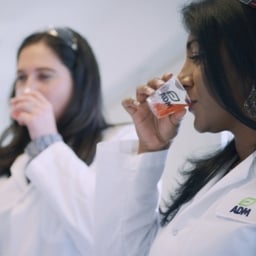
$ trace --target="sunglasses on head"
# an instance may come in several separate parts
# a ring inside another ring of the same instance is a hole
[[[56,28],[52,27],[54,28],[49,28],[49,29],[45,31],[45,33],[52,36],[60,39],[68,46],[75,51],[76,51],[78,47],[77,42],[77,38],[76,40],[74,33],[68,28],[63,27],[65,28],[58,27],[60,28]]]
[[[240,0],[240,2],[249,6],[253,8],[256,8],[256,0]]]

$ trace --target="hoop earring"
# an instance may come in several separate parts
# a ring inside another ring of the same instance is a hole
[[[252,119],[256,120],[256,89],[254,84],[252,88],[252,89],[248,97],[245,101],[243,107],[244,110],[247,115]]]

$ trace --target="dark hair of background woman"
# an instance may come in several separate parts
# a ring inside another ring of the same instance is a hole
[[[196,61],[203,67],[206,83],[209,91],[213,96],[226,110],[243,123],[251,128],[256,129],[256,121],[247,116],[242,107],[243,103],[248,96],[256,79],[256,10],[239,2],[238,0],[216,0],[200,1],[200,0],[185,6],[182,10],[183,20],[186,30],[198,40],[200,51]],[[187,159],[193,166],[188,170],[183,171],[186,178],[184,183],[170,196],[170,201],[166,202],[167,210],[160,210],[163,216],[162,221],[162,225],[166,225],[175,215],[181,206],[193,198],[198,191],[216,175],[220,175],[225,176],[239,160],[233,139],[222,149],[201,159]],[[227,74],[222,60],[223,46],[228,55],[238,77],[240,81],[234,85],[228,83]]]
[[[73,79],[73,96],[64,114],[58,122],[57,127],[64,140],[84,162],[90,165],[95,155],[96,145],[102,138],[102,131],[109,126],[104,119],[102,108],[101,82],[98,64],[89,43],[83,37],[73,30],[70,29],[75,37],[77,44],[77,50],[74,50],[59,37],[55,37],[46,32],[41,32],[33,34],[25,38],[18,50],[17,55],[17,59],[24,48],[39,42],[43,42],[54,51],[61,61],[69,70]],[[12,120],[10,126],[5,130],[0,139],[0,176],[6,175],[10,176],[10,167],[18,155],[22,153],[30,140],[27,128],[19,125],[17,122]],[[15,94],[13,89],[11,97]]]

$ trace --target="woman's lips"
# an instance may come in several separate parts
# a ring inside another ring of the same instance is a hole
[[[194,106],[197,102],[197,100],[190,100],[189,104],[188,102],[189,110],[189,111],[193,112]]]
[[[188,106],[192,103],[191,102],[190,98],[187,97],[185,100],[185,102],[186,102]]]

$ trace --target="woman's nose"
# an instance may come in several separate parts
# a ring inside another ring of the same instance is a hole
[[[192,75],[184,74],[180,73],[178,76],[178,78],[181,83],[185,89],[189,89],[192,85],[193,87],[193,82]]]
[[[37,78],[34,74],[30,74],[32,75],[28,75],[26,80],[24,82],[23,86],[27,88],[27,90],[37,90],[39,86],[39,82]]]
[[[187,61],[186,60],[178,75],[178,78],[181,83],[184,87],[186,89],[187,89],[192,86],[193,86],[193,65],[192,65]]]
[[[35,81],[32,79],[28,79],[21,85],[23,86],[17,86],[16,89],[16,93],[17,97],[19,95],[25,94],[23,93],[28,93],[34,90],[36,90],[36,86],[37,86]]]

